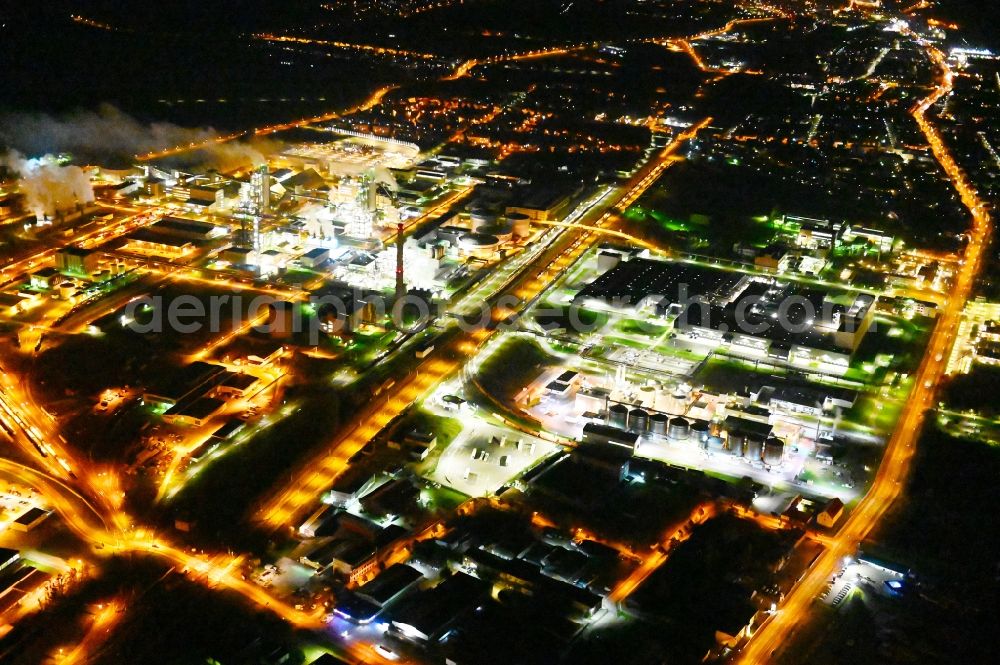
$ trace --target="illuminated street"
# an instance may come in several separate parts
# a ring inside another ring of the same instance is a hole
[[[206,663],[549,665],[700,663],[987,662],[998,529],[982,516],[1000,467],[1000,285],[992,215],[1000,169],[1000,50],[991,9],[959,0],[846,2],[661,0],[583,1],[350,0],[238,9],[183,2],[113,8],[64,1],[0,12],[5,98],[0,107],[0,632],[0,661],[21,664]]]

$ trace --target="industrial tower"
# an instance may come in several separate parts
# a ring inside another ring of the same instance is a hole
[[[406,294],[406,288],[404,278],[404,246],[405,242],[403,234],[405,225],[401,222],[397,224],[396,249],[396,272],[395,299],[397,303],[401,303]]]

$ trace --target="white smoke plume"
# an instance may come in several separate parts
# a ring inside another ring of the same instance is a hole
[[[95,111],[78,111],[59,117],[38,113],[9,113],[0,115],[0,144],[27,154],[72,153],[80,162],[122,166],[132,164],[135,156],[169,148],[207,141],[221,134],[210,127],[186,128],[165,122],[143,123],[111,105],[103,104]],[[280,144],[274,141],[257,141],[250,143],[234,142],[211,144],[203,150],[178,156],[173,162],[189,166],[201,166],[225,171],[241,167],[261,165],[265,160],[264,153],[277,149]]]
[[[0,162],[18,175],[18,185],[25,198],[28,207],[40,221],[46,216],[54,216],[57,212],[66,210],[80,204],[90,203],[94,201],[94,193],[89,178],[80,167],[71,165],[63,166],[51,155],[33,159],[26,159],[19,153],[12,151],[5,157],[0,158]]]
[[[95,111],[78,111],[58,117],[42,113],[10,113],[0,116],[0,142],[26,154],[40,154],[64,152],[78,153],[87,157],[116,156],[129,157],[133,155],[209,139],[219,135],[211,128],[189,129],[166,123],[144,124],[110,105],[104,104]]]

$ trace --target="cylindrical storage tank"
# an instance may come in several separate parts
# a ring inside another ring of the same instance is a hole
[[[687,441],[690,435],[690,424],[686,419],[679,417],[670,418],[668,430],[668,437],[673,440],[682,441]]]
[[[531,232],[529,216],[523,213],[512,213],[506,216],[507,221],[511,226],[514,236],[522,238],[530,236]]]
[[[488,226],[496,223],[498,216],[487,209],[481,208],[475,208],[469,212],[473,231],[478,233],[482,227]]]
[[[469,233],[462,235],[459,239],[459,247],[469,253],[481,256],[489,256],[496,252],[500,244],[500,240],[495,236],[484,234]]]
[[[738,433],[730,433],[727,438],[729,452],[736,456],[743,456],[744,454],[746,443],[746,436]]]
[[[758,437],[750,437],[747,439],[746,456],[749,461],[761,461],[763,454],[763,441]]]
[[[710,434],[710,426],[707,421],[697,420],[691,424],[691,438],[699,445],[704,446],[708,441]]]
[[[75,284],[71,281],[65,281],[60,283],[58,288],[59,296],[62,300],[67,300],[71,297],[75,290]]]
[[[629,410],[625,405],[619,404],[614,404],[609,408],[608,423],[611,427],[616,427],[620,429],[626,429],[628,421]]]
[[[707,450],[722,451],[724,448],[724,440],[720,435],[714,434],[716,435],[709,435],[706,445]]]
[[[480,226],[476,231],[477,233],[494,236],[502,242],[510,242],[513,238],[512,228],[509,224],[501,223],[493,223]]]
[[[645,411],[641,409],[634,409],[629,413],[628,424],[628,429],[639,432],[643,432],[647,431],[649,424],[649,414]]]
[[[776,437],[771,437],[764,443],[763,458],[764,463],[771,466],[777,466],[781,464],[783,459],[785,443]]]
[[[667,416],[661,413],[656,413],[651,415],[649,420],[650,426],[650,432],[654,435],[665,437],[667,434],[669,420]]]

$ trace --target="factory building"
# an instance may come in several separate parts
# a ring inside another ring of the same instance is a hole
[[[509,217],[513,215],[522,215],[532,221],[557,221],[562,219],[569,211],[573,201],[580,192],[580,188],[571,189],[543,186],[539,187],[532,187],[523,192],[519,192],[519,196],[506,207],[505,214]]]
[[[196,244],[203,243],[215,238],[223,236],[226,232],[225,228],[214,225],[210,223],[173,217],[166,217],[148,227],[153,231],[162,235],[186,240]]]
[[[70,273],[83,276],[92,274],[98,270],[98,254],[94,251],[75,246],[70,245],[57,250],[55,254],[55,263],[56,269],[63,273]]]
[[[853,353],[860,345],[874,320],[876,298],[869,295],[802,287],[716,269],[675,262],[633,258],[617,263],[576,295],[576,302],[621,309],[634,309],[673,321],[674,329],[691,339],[730,348],[734,354],[769,358],[781,362],[820,362],[846,369]]]
[[[121,249],[126,252],[148,256],[156,256],[171,259],[179,259],[194,251],[194,244],[188,239],[157,233],[149,229],[140,229],[128,234]]]

